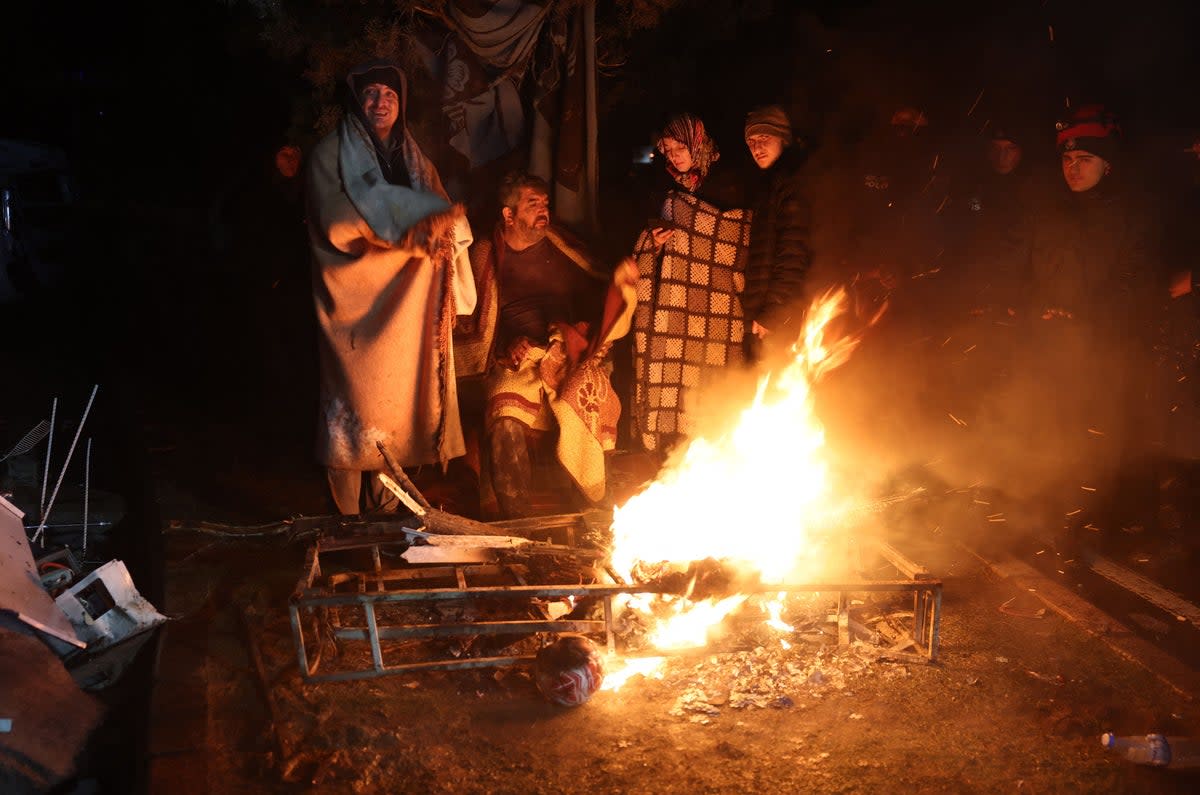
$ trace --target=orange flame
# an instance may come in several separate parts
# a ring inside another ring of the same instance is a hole
[[[731,430],[713,440],[700,436],[691,441],[678,465],[665,472],[647,488],[614,511],[611,567],[627,579],[633,579],[635,565],[665,563],[680,564],[714,558],[753,574],[768,583],[811,579],[823,569],[824,553],[813,532],[825,522],[835,507],[824,449],[825,433],[814,412],[812,386],[826,374],[846,361],[861,340],[861,334],[826,339],[831,322],[846,310],[847,294],[842,287],[822,295],[810,307],[801,336],[791,347],[792,359],[784,368],[761,379],[751,405],[742,410]],[[692,603],[685,599],[672,606],[674,615],[657,626],[649,638],[657,648],[704,645],[705,631],[743,603],[745,597],[732,597],[719,602]],[[769,607],[771,625],[784,629],[780,606]]]

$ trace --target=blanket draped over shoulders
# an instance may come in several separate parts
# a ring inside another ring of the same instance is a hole
[[[475,285],[466,251],[473,239],[463,208],[450,203],[434,168],[406,129],[402,152],[413,186],[390,185],[381,172],[369,134],[359,119],[347,113],[335,131],[324,138],[312,152],[307,177],[308,229],[314,258],[313,294],[318,322],[320,369],[320,419],[318,424],[317,457],[328,468],[366,471],[386,468],[376,443],[382,442],[401,467],[446,461],[465,452],[456,388],[451,336],[455,314],[470,314],[475,304]]]

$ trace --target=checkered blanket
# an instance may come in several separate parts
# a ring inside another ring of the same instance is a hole
[[[659,450],[666,441],[693,433],[689,416],[694,406],[695,391],[705,383],[709,375],[742,361],[743,311],[738,297],[743,288],[750,232],[751,212],[741,209],[721,210],[689,194],[670,191],[660,214],[677,229],[661,251],[657,250],[649,231],[643,232],[636,244],[635,255],[640,275],[637,287],[638,303],[634,318],[634,372],[635,394],[631,413],[635,438],[648,450]]]

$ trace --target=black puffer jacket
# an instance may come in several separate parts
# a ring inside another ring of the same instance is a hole
[[[803,151],[792,145],[764,174],[764,185],[754,209],[745,285],[742,300],[747,330],[755,321],[772,332],[798,323],[802,308],[796,305],[803,296],[804,281],[811,265],[811,212],[802,177]]]

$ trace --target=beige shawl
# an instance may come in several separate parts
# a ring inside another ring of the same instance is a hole
[[[413,188],[389,184],[381,173],[370,138],[360,120],[347,113],[337,129],[320,142],[311,155],[308,172],[308,228],[314,259],[313,293],[318,322],[321,381],[317,457],[327,467],[372,471],[385,467],[376,443],[381,441],[402,467],[445,461],[465,453],[455,382],[455,370],[450,341],[454,315],[473,311],[476,293],[466,250],[473,239],[461,207],[450,204],[433,167],[406,129],[403,147]]]

